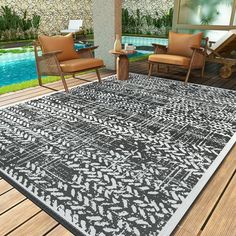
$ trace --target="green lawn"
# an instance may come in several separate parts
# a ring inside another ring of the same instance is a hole
[[[143,55],[135,57],[129,58],[129,61],[132,62],[136,62],[141,61],[149,59],[147,58],[152,54],[145,54],[147,55]]]
[[[38,80],[36,79],[32,80],[31,80],[16,84],[9,85],[1,87],[0,88],[0,95],[3,94],[11,92],[13,92],[21,90],[32,87],[34,87],[38,86]],[[42,79],[44,84],[54,82],[60,80],[60,77],[56,76],[50,76]]]
[[[3,86],[4,87],[0,87],[0,96],[1,94],[5,94],[7,93],[19,91],[28,88],[35,87],[39,85],[37,79],[32,79],[34,80],[31,80],[15,84]],[[48,76],[44,78],[42,78],[43,84],[51,83],[62,79],[58,76]],[[79,73],[76,75],[82,75],[84,74],[93,72],[95,70],[90,70],[88,71]],[[71,78],[71,76],[65,76],[66,79]]]
[[[16,48],[10,49],[0,49],[0,56],[3,54],[9,53],[18,54],[23,53],[30,52],[34,51],[33,47],[29,47],[25,46],[27,47]]]

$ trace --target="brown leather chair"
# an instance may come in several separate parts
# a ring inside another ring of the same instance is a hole
[[[55,36],[51,37],[47,36],[39,36],[38,41],[34,42],[35,55],[37,68],[39,85],[42,86],[42,82],[41,75],[54,76],[60,76],[61,78],[66,92],[68,92],[68,87],[65,79],[65,75],[71,75],[75,78],[76,73],[94,69],[96,70],[97,76],[100,83],[101,81],[100,75],[98,69],[104,67],[104,63],[102,59],[98,59],[93,57],[93,50],[97,48],[97,46],[88,48],[84,48],[78,51],[74,50],[74,45],[73,34],[69,34],[65,36]],[[39,55],[38,51],[38,47],[40,47],[42,51],[42,55]]]
[[[208,38],[202,39],[203,33],[193,34],[182,34],[173,32],[169,32],[169,38],[168,47],[161,45],[157,44],[153,44],[155,50],[153,55],[150,55],[148,60],[149,64],[149,72],[148,77],[150,78],[153,69],[153,65],[157,65],[159,71],[159,64],[166,64],[168,68],[171,65],[178,66],[184,68],[188,70],[185,80],[185,83],[187,83],[192,69],[201,69],[201,76],[204,77],[205,61],[206,57],[206,53]],[[202,41],[204,41],[204,47],[201,47]]]

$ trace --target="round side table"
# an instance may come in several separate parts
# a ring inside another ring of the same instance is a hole
[[[137,53],[134,50],[130,51],[125,51],[127,50],[117,51],[111,50],[108,52],[116,56],[116,67],[117,79],[120,80],[128,80],[129,74],[129,64],[128,55]]]

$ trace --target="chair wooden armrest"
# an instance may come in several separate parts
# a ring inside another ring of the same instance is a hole
[[[200,53],[204,54],[205,49],[201,47],[196,46],[192,46],[191,48],[192,50],[197,52]]]
[[[86,51],[93,51],[99,47],[100,46],[91,46],[93,47],[82,48],[76,51],[78,52],[78,53]]]
[[[153,43],[152,42],[153,47],[167,48],[167,46],[159,44]]]
[[[167,46],[159,44],[154,43],[152,44],[154,48],[154,53],[166,53],[167,51]]]
[[[92,47],[84,48],[77,50],[77,53],[81,56],[79,57],[86,58],[90,58],[94,57],[93,52],[94,50],[98,48],[98,46],[94,46]]]

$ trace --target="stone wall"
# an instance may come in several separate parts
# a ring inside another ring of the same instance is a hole
[[[69,19],[84,19],[84,28],[89,29],[93,28],[92,12],[93,0],[0,0],[0,6],[8,6],[15,10],[18,13],[22,13],[23,10],[27,10],[30,17],[31,15],[36,14],[41,16],[41,20],[39,32],[42,33],[51,35],[58,34],[61,29],[67,28],[68,23]],[[148,12],[155,15],[156,10],[161,15],[167,12],[169,8],[173,7],[174,1],[175,0],[123,0],[123,7],[129,9],[131,12],[136,10],[138,8],[144,13]]]
[[[51,35],[59,33],[61,29],[64,29],[68,27],[68,23],[70,19],[84,19],[84,28],[88,29],[92,28],[92,3],[91,5],[92,0],[0,0],[0,6],[9,6],[18,13],[22,14],[22,10],[27,10],[30,17],[31,15],[36,14],[41,16],[40,29],[39,28],[40,33],[47,34]]]

